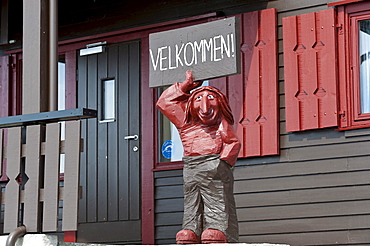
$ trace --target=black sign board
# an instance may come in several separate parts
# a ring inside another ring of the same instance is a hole
[[[240,73],[239,18],[233,17],[188,27],[150,34],[149,39],[149,55],[150,87],[159,87],[175,83],[184,81],[186,71],[191,70],[196,80],[203,80],[231,75]]]

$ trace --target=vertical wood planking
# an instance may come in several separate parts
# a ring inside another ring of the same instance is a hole
[[[286,105],[286,121],[287,131],[295,131],[321,128],[335,126],[338,124],[337,113],[337,102],[336,98],[337,90],[336,79],[335,22],[335,18],[334,9],[328,9],[315,13],[311,13],[283,18],[284,58],[285,93]]]
[[[70,121],[66,123],[65,150],[65,170],[64,181],[63,214],[62,231],[76,231],[78,222],[77,217],[78,212],[79,190],[79,171],[80,149],[80,132],[81,126],[80,121]]]
[[[9,115],[9,109],[10,105],[9,96],[9,65],[8,67],[9,61],[9,56],[1,56],[0,59],[0,117],[5,117]]]
[[[241,101],[235,100],[230,100],[230,98],[243,98],[244,91],[242,75],[236,75],[229,77],[229,95],[228,95],[230,107],[231,107],[234,118],[234,130],[239,139],[242,146],[241,145],[241,150],[239,154],[240,157],[244,156],[244,151],[243,130],[244,132],[243,126],[239,123],[243,121],[243,104],[239,102]]]
[[[217,88],[221,91],[226,95],[227,95],[227,85],[228,77],[223,77],[219,78],[213,79],[209,81],[209,85],[213,86]]]
[[[298,19],[299,40],[298,47],[295,52],[298,54],[299,64],[299,72],[300,90],[298,96],[296,96],[300,102],[301,118],[301,127],[304,129],[314,129],[318,128],[318,101],[314,94],[317,89],[318,82],[317,79],[317,66],[316,51],[311,48],[315,45],[316,39],[316,24],[315,13],[310,13],[299,16]]]
[[[239,129],[237,133],[243,141],[243,148],[239,156],[244,157],[255,156],[274,155],[279,153],[278,92],[277,61],[277,37],[276,28],[277,24],[276,15],[276,9],[266,9],[268,10],[258,11],[243,14],[242,23],[243,30],[242,35],[242,56],[244,87],[244,115],[240,123],[244,130],[243,135]]]
[[[17,115],[21,114],[21,90],[20,86],[21,84],[20,73],[19,75],[20,67],[18,61],[19,54],[14,54],[10,56],[1,56],[0,59],[0,117],[4,117],[13,115]],[[4,160],[0,170],[1,170],[2,174],[1,181],[7,181],[6,176],[6,160]],[[4,141],[6,146],[7,133],[7,129],[4,132]]]
[[[243,107],[243,103],[241,103],[241,99],[244,98],[244,88],[243,77],[244,73],[243,70],[244,64],[244,60],[241,55],[241,72],[240,74],[228,77],[228,98],[229,102],[234,118],[235,123],[234,124],[234,129],[240,141],[242,146],[240,151],[239,156],[244,156],[244,152],[243,131],[243,127],[240,123],[243,121],[244,111]],[[243,22],[243,15],[237,15],[240,19],[241,27]],[[243,37],[243,33],[244,29],[240,27],[240,36]],[[243,38],[240,38],[240,47],[243,43]],[[238,98],[240,100],[234,100]]]
[[[278,88],[278,72],[277,53],[278,55],[277,46],[277,26],[276,9],[269,9],[261,11],[260,24],[260,38],[262,42],[260,55],[261,63],[260,73],[261,89],[261,117],[259,121],[261,128],[261,137],[262,145],[260,155],[274,155],[279,154],[279,106],[278,97],[279,93]]]
[[[36,125],[34,126],[27,126],[26,140],[25,167],[25,172],[28,178],[24,191],[24,224],[27,228],[27,232],[39,232],[39,219],[40,213],[39,209],[39,205],[40,173],[40,160],[41,148],[40,150],[41,125]]]
[[[256,46],[263,43],[259,39],[259,18],[260,12],[256,11],[244,14],[243,23],[243,43],[242,47],[244,62],[245,81],[244,116],[244,121],[241,123],[244,128],[244,150],[245,156],[258,156],[261,152],[261,133],[260,126],[257,121],[261,117],[260,105],[261,107],[260,76],[260,61],[260,49]]]
[[[129,72],[128,68],[129,64],[129,49],[128,45],[122,45],[119,50],[119,56],[121,60],[119,64],[119,81],[118,85],[119,95],[118,102],[120,107],[118,116],[119,124],[119,132],[121,136],[126,136],[130,134],[129,129],[127,113],[126,114],[123,112],[129,112]],[[119,220],[129,220],[129,167],[128,165],[129,161],[129,142],[122,137],[119,139],[119,146],[120,150],[119,155],[119,161],[120,165],[119,170],[119,181],[118,185],[119,189]]]
[[[87,222],[96,222],[97,218],[97,177],[98,179],[97,170],[97,119],[87,119],[87,139],[90,139],[87,142],[87,186]],[[88,108],[97,109],[97,55],[92,55],[87,58],[88,69],[87,72],[87,102]]]
[[[284,40],[283,44],[284,50],[284,68],[285,90],[286,121],[286,125],[287,131],[297,131],[301,129],[300,122],[300,104],[295,95],[299,94],[299,88],[298,57],[294,50],[298,45],[298,37],[297,20],[297,16],[287,17],[282,19],[283,27],[283,36]]]
[[[336,38],[335,15],[334,9],[328,9],[328,10],[317,12],[318,20],[318,29],[320,34],[319,36],[322,43],[317,43],[316,48],[318,51],[318,61],[320,72],[318,77],[319,81],[318,87],[319,91],[316,94],[319,100],[319,104],[320,108],[319,113],[320,123],[319,121],[320,127],[329,127],[338,125],[337,106],[337,73],[336,66],[337,68],[336,59]]]
[[[79,213],[78,215],[80,223],[85,223],[87,220],[87,212],[88,208],[87,191],[88,184],[87,175],[87,154],[88,150],[87,145],[88,120],[83,120],[81,124],[82,124],[81,129],[81,137],[86,141],[83,141],[84,146],[83,147],[84,151],[80,155],[81,159],[80,160],[80,184],[82,187],[82,197],[79,204]],[[78,106],[86,108],[87,106],[87,57],[83,56],[78,58],[78,102]]]
[[[234,128],[238,137],[242,143],[242,147],[238,157],[274,155],[279,153],[278,92],[277,61],[277,35],[276,28],[277,24],[276,15],[276,9],[270,9],[266,10],[247,13],[240,16],[241,22],[241,58],[242,70],[240,75],[237,75],[211,80],[210,84],[219,88],[228,95],[230,106],[233,111],[235,122]]]
[[[66,78],[66,85],[65,91],[66,89],[65,100],[65,108],[67,109],[71,109],[76,108],[76,93],[77,95],[76,88],[77,90],[76,81],[76,73],[77,69],[76,62],[76,50],[72,50],[65,53],[65,58],[68,62],[66,64],[66,72],[65,70]]]
[[[107,220],[108,209],[107,211],[108,204],[107,196],[108,188],[107,186],[108,182],[108,167],[109,159],[107,147],[108,147],[107,128],[110,123],[106,122],[99,122],[97,125],[97,136],[99,140],[97,143],[97,197],[99,201],[97,204],[97,219],[102,222]],[[97,69],[98,74],[97,75],[98,80],[96,81],[98,94],[97,95],[97,109],[99,109],[100,118],[98,115],[100,121],[103,119],[102,110],[104,106],[103,103],[103,81],[107,79],[108,51],[96,55],[98,64]]]
[[[107,144],[108,166],[107,194],[108,206],[107,208],[108,212],[108,221],[114,221],[119,219],[118,190],[118,173],[119,169],[118,156],[118,139],[123,137],[118,134],[118,125],[117,120],[119,107],[118,102],[118,96],[119,98],[118,89],[119,79],[118,75],[119,53],[119,49],[123,44],[109,47],[108,60],[108,77],[114,79],[115,105],[115,116],[116,120],[112,122],[108,123],[107,135],[109,140]]]
[[[93,55],[85,58],[79,57],[79,93],[87,95],[79,97],[79,105],[90,105],[86,107],[98,109],[101,115],[102,99],[101,82],[107,79],[115,79],[117,99],[116,110],[116,121],[97,121],[93,124],[88,120],[86,135],[86,147],[87,159],[84,164],[81,158],[81,169],[87,173],[85,180],[81,180],[81,185],[85,185],[87,193],[83,193],[84,204],[79,207],[87,210],[87,214],[80,212],[85,215],[85,220],[79,219],[80,226],[97,228],[103,224],[109,228],[118,222],[128,227],[133,220],[139,226],[141,217],[140,156],[140,151],[136,152],[133,149],[134,145],[140,146],[140,140],[125,140],[124,136],[129,135],[140,134],[140,92],[140,42],[135,41],[119,44],[115,44],[108,46],[105,54]],[[140,232],[140,228],[133,228],[133,230]],[[84,81],[88,82],[86,87]]]
[[[4,229],[4,233],[8,233],[18,227],[19,205],[19,194],[20,196],[19,185],[16,179],[20,172],[21,156],[21,127],[17,127],[15,128],[10,128],[8,131],[7,164],[8,164],[7,173],[9,180],[6,186],[5,193],[5,200]]]
[[[140,42],[134,42],[130,44],[130,65],[129,69],[130,73],[129,81],[130,101],[129,103],[130,107],[129,116],[133,115],[137,116],[140,115],[140,61]],[[139,151],[135,152],[132,150],[136,144],[140,148],[139,141],[130,141],[130,174],[130,219],[135,220],[140,219],[140,156]],[[130,134],[140,134],[140,126],[139,121],[137,117],[128,117],[130,122]]]
[[[43,219],[43,232],[53,232],[57,231],[58,214],[59,196],[59,179],[60,157],[60,123],[51,123],[46,125],[46,135],[45,154],[44,185],[44,196]]]

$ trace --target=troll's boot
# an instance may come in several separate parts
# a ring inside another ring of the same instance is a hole
[[[184,229],[186,230],[184,230],[179,231],[176,235],[176,240],[177,244],[196,244],[200,243],[200,241],[197,235],[191,230]]]
[[[206,244],[209,243],[227,243],[227,239],[224,233],[218,230],[214,229],[208,229],[202,232],[201,239],[202,243]]]

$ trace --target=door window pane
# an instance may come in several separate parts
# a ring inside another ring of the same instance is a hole
[[[359,46],[360,80],[360,89],[361,111],[362,114],[366,113],[370,113],[370,20],[363,20],[359,22]]]
[[[102,111],[103,109],[102,116],[102,120],[114,120],[115,118],[115,80],[111,79],[109,80],[104,80],[103,83],[102,94],[103,98],[102,103]]]

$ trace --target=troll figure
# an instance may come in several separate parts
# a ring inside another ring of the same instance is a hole
[[[178,129],[184,150],[184,167],[183,171],[184,187],[184,206],[183,229],[177,233],[176,238],[178,244],[195,243],[215,243],[238,242],[238,227],[233,190],[234,179],[232,169],[236,162],[240,147],[240,143],[233,130],[234,119],[226,96],[217,88],[210,86],[200,87],[203,81],[194,81],[192,72],[187,70],[185,82],[175,83],[163,92],[157,103],[159,109]]]

